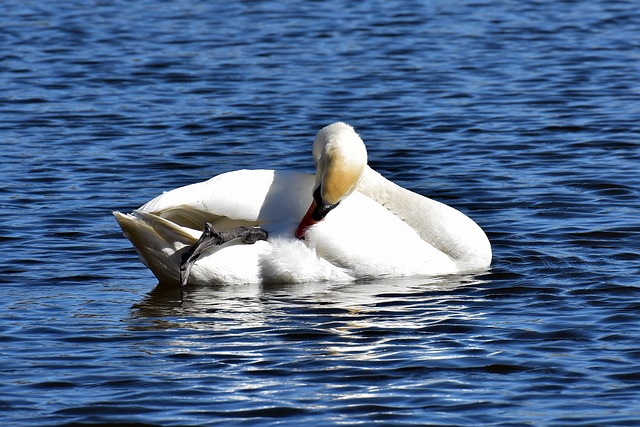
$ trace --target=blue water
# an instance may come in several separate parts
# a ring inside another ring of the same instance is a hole
[[[306,1],[83,1],[49,2],[24,0],[0,4],[0,246],[0,426],[118,425],[173,426],[487,425],[610,426],[637,425],[640,413],[640,8],[632,1]],[[399,184],[462,210],[484,227],[494,246],[493,268],[483,274],[366,283],[168,288],[159,286],[118,229],[110,211],[130,211],[161,192],[241,167],[312,170],[311,143],[317,130],[336,119],[352,123],[368,145],[371,166]]]

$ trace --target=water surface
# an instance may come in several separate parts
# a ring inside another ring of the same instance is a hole
[[[640,221],[640,79],[640,12],[633,1],[564,2],[506,1],[222,2],[146,1],[5,2],[0,9],[0,137],[3,149],[0,173],[0,285],[4,294],[0,305],[0,424],[10,426],[117,424],[159,425],[499,425],[635,425],[640,417],[637,402],[640,395]],[[311,144],[317,129],[338,119],[352,123],[368,145],[371,165],[398,184],[461,209],[486,229],[495,250],[492,268],[481,274],[357,283],[169,288],[158,286],[119,231],[110,211],[130,211],[163,191],[242,167],[312,170]]]

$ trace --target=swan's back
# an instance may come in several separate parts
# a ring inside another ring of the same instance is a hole
[[[244,225],[257,225],[299,221],[310,202],[314,179],[311,174],[288,171],[258,170],[240,170],[219,175],[207,181],[190,185],[169,191],[159,196],[142,206],[139,211],[154,214],[185,227],[202,230],[204,222],[211,222],[216,229],[224,230]]]

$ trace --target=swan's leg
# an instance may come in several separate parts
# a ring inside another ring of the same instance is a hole
[[[213,227],[210,223],[206,223],[203,233],[196,243],[187,250],[182,256],[180,268],[180,278],[182,286],[186,285],[193,265],[199,256],[208,248],[215,245],[220,245],[224,243],[224,239]]]
[[[227,231],[216,231],[210,223],[206,223],[203,234],[196,243],[183,254],[180,269],[180,278],[182,287],[187,284],[190,272],[195,262],[204,251],[213,246],[221,245],[232,240],[240,238],[244,244],[252,244],[259,240],[267,240],[267,232],[258,227],[241,227]]]

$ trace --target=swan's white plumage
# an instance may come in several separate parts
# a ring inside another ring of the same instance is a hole
[[[204,182],[193,184],[166,192],[145,204],[139,210],[145,212],[154,213],[166,218],[178,218],[201,229],[205,221],[213,222],[223,221],[222,229],[227,228],[224,224],[231,226],[237,222],[267,224],[296,221],[303,215],[311,200],[311,193],[315,179],[311,174],[287,171],[259,170],[241,170],[219,175]]]
[[[456,266],[451,258],[420,238],[414,230],[383,206],[359,192],[355,192],[347,198],[321,222],[313,226],[307,234],[306,239],[309,246],[315,249],[320,257],[327,259],[351,272],[354,276],[359,278],[389,276],[429,275],[447,273],[456,271]]]
[[[130,214],[114,213],[126,236],[131,241],[145,263],[161,282],[179,283],[180,256],[201,236],[204,222],[210,222],[217,230],[227,230],[243,225],[258,225],[269,233],[268,240],[249,245],[236,240],[208,250],[193,265],[189,280],[192,284],[333,281],[348,281],[367,278],[453,273],[487,268],[491,260],[491,248],[484,232],[469,218],[455,209],[397,186],[366,166],[366,151],[360,137],[346,124],[336,123],[321,130],[314,144],[314,159],[321,176],[288,171],[244,170],[222,174],[207,181],[182,187],[162,194]],[[307,229],[304,242],[295,238],[294,234],[312,200],[312,192],[319,186],[327,187],[331,204],[340,202],[324,219]],[[329,160],[321,154],[328,149],[337,155],[338,160]]]

